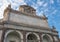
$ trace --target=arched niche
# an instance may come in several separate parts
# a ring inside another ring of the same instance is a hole
[[[23,42],[23,36],[21,32],[20,31],[10,30],[6,32],[4,38],[4,42]]]
[[[26,35],[26,42],[40,42],[40,38],[38,34],[30,32],[29,31]]]
[[[51,36],[47,34],[42,34],[42,42],[53,42],[53,40]]]

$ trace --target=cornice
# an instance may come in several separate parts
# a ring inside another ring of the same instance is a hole
[[[9,24],[19,26],[25,27],[34,28],[38,29],[49,30],[50,32],[50,28],[49,27],[45,27],[33,25],[31,25],[24,23],[18,23],[11,21],[5,21],[4,24]]]

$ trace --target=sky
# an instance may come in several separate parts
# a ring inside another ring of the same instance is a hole
[[[11,4],[11,8],[15,10],[18,10],[19,6],[22,5],[28,5],[36,9],[36,15],[41,16],[43,14],[45,14],[48,19],[48,22],[50,27],[55,26],[57,31],[59,32],[59,37],[60,35],[60,0],[0,0],[0,19],[4,18],[3,17],[3,13],[5,8],[8,7],[9,4]]]

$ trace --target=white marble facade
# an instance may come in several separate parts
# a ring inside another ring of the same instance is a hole
[[[37,16],[36,14],[36,10],[35,9],[31,7],[26,5],[22,5],[19,9],[21,10],[19,11],[18,11],[11,9],[11,8],[10,4],[5,10],[4,13],[4,17],[0,22],[0,42],[59,42],[58,39],[59,41],[58,33],[55,29],[51,29],[48,24],[47,19],[45,16],[41,17]],[[24,13],[24,9],[26,8],[28,8],[29,11],[31,11],[31,13],[29,12],[28,14],[28,10],[26,13],[26,9]],[[33,12],[32,13],[32,11],[33,11]]]

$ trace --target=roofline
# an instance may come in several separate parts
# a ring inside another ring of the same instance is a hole
[[[37,10],[32,7],[28,5],[20,5],[20,7],[29,7],[33,9],[35,11]]]
[[[45,20],[48,19],[46,17],[36,16],[38,15],[33,15],[28,13],[28,14],[24,12],[25,13],[15,10],[11,9],[13,8],[8,8],[8,7],[4,10],[4,14],[7,12],[11,13],[9,12],[21,14],[33,17]]]

